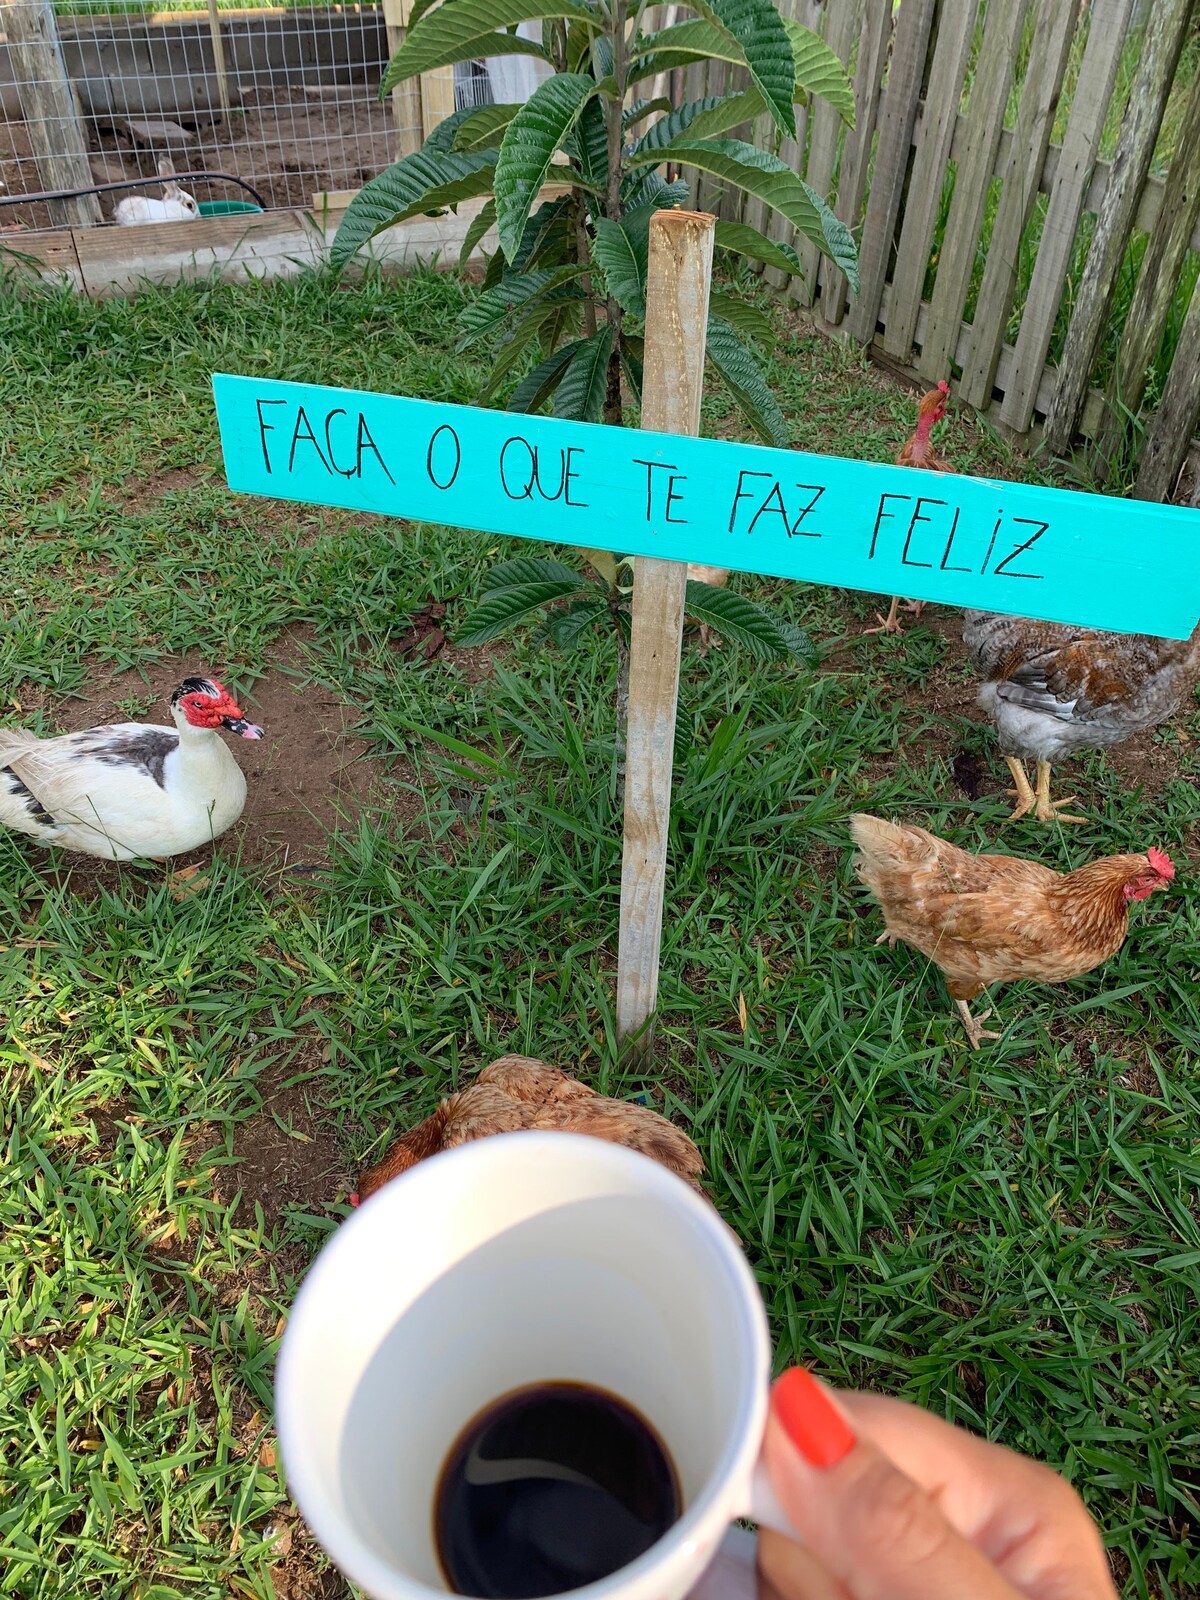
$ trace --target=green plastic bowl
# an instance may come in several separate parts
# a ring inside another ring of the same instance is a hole
[[[241,201],[227,200],[198,202],[199,215],[204,216],[215,216],[236,214],[259,213],[263,210],[257,204]]]

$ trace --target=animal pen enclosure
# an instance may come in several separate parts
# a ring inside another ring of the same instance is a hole
[[[1138,454],[1137,493],[1153,499],[1171,494],[1200,413],[1200,90],[1200,7],[1187,0],[899,0],[781,0],[782,8],[822,34],[854,76],[856,119],[846,131],[826,103],[801,112],[797,141],[781,152],[860,237],[862,291],[853,299],[839,270],[755,201],[744,218],[796,247],[798,272],[768,271],[773,283],[890,362],[928,383],[950,378],[956,395],[1019,435],[1041,425],[1050,448],[1062,453],[1078,431],[1092,438],[1097,474],[1115,480]]]
[[[858,234],[862,261],[862,292],[852,298],[842,273],[759,202],[750,202],[744,218],[795,249],[796,273],[767,272],[774,285],[917,379],[950,378],[958,396],[1018,435],[1041,429],[1059,453],[1081,432],[1092,440],[1098,476],[1158,499],[1173,492],[1200,410],[1200,0],[780,0],[780,8],[823,35],[854,78],[856,125],[845,130],[827,102],[798,109],[798,135],[780,153]],[[175,0],[196,9],[155,12],[138,0],[49,0],[0,0],[0,202],[87,183],[149,178],[167,156],[206,213],[250,198],[228,180],[240,178],[267,207],[289,209],[294,222],[249,219],[277,237],[254,265],[264,271],[323,256],[327,227],[307,244],[300,224],[335,223],[349,193],[420,142],[455,105],[525,99],[544,67],[528,55],[440,68],[378,100],[381,71],[404,36],[412,0],[367,5],[226,9],[227,0]],[[49,269],[65,271],[86,289],[129,288],[139,281],[140,246],[96,228],[120,194],[0,205],[0,226],[14,227]],[[719,63],[671,74],[676,102],[722,91],[738,68]],[[167,268],[194,271],[222,257],[195,251],[202,235],[177,223],[157,231],[171,244]],[[732,201],[701,182],[698,201],[728,214]],[[670,5],[645,12],[648,27],[686,9]]]

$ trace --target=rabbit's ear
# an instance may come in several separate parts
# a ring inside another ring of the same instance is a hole
[[[179,200],[182,194],[179,184],[173,181],[169,181],[164,184],[163,194],[165,200]]]
[[[158,160],[157,167],[158,174],[162,177],[169,178],[175,176],[175,170],[173,162],[169,157],[162,157]]]

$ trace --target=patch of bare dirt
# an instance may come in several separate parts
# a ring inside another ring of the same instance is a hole
[[[315,1038],[283,1067],[269,1066],[257,1083],[263,1102],[262,1109],[239,1127],[233,1146],[237,1164],[230,1169],[230,1183],[242,1191],[240,1216],[253,1216],[255,1203],[261,1206],[269,1228],[276,1226],[285,1207],[304,1209],[320,1214],[346,1195],[352,1184],[341,1136],[334,1125],[321,1117],[312,1082],[289,1081],[319,1065],[322,1046]]]

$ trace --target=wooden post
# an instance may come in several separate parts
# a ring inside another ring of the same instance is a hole
[[[219,102],[223,118],[228,124],[231,108],[231,104],[225,55],[217,5],[217,0],[207,0],[207,7]]]
[[[845,137],[840,165],[835,214],[854,231],[860,222],[884,72],[892,33],[893,15],[891,0],[867,0],[859,44],[854,86],[855,102],[855,126]],[[822,267],[823,313],[826,323],[835,324],[841,321],[848,288],[846,276],[829,261]]]
[[[1137,414],[1144,397],[1149,371],[1163,334],[1192,234],[1200,214],[1200,83],[1194,82],[1165,186],[1161,213],[1148,241],[1122,335],[1115,369],[1107,390],[1109,412],[1100,432],[1095,470],[1106,477],[1108,463],[1127,431],[1126,414]]]
[[[27,130],[42,186],[49,190],[87,186],[93,182],[83,127],[77,112],[63,58],[51,0],[0,0],[0,25],[9,45]],[[95,194],[48,202],[52,222],[57,226],[90,226],[101,222],[100,205]]]
[[[397,132],[395,158],[400,159],[420,149],[423,142],[423,115],[420,78],[409,78],[395,87],[391,95],[392,108]],[[407,35],[411,0],[384,0],[383,8],[389,59],[399,51]]]
[[[847,323],[853,339],[869,344],[874,337],[909,160],[911,141],[935,9],[934,0],[904,0],[899,11],[892,42],[892,55],[887,87],[880,112],[878,147],[863,226],[859,265],[860,290]]]
[[[687,575],[684,563],[638,556],[635,568],[628,710],[616,1020],[619,1042],[636,1039],[635,1050],[645,1059],[652,1049],[652,1020],[656,1008],[681,647]],[[642,426],[654,431],[694,435],[699,433],[715,217],[700,213],[669,211],[656,213],[650,223]]]
[[[1161,501],[1169,497],[1200,417],[1200,282],[1199,278],[1190,301],[1171,368],[1148,440],[1143,450],[1135,490],[1136,498]]]
[[[1099,151],[1100,140],[1121,57],[1132,0],[1093,0],[1086,46],[1054,179],[1000,414],[1001,421],[1019,434],[1028,430],[1061,301],[1081,211]]]
[[[1083,406],[1095,357],[1103,334],[1122,259],[1152,156],[1192,9],[1192,0],[1159,0],[1149,14],[1138,69],[1132,83],[1126,111],[1061,358],[1058,384],[1047,412],[1044,436],[1046,450],[1059,455],[1070,441]]]
[[[422,136],[424,140],[446,118],[455,111],[454,70],[451,65],[434,69],[421,75],[420,86],[422,117]]]

